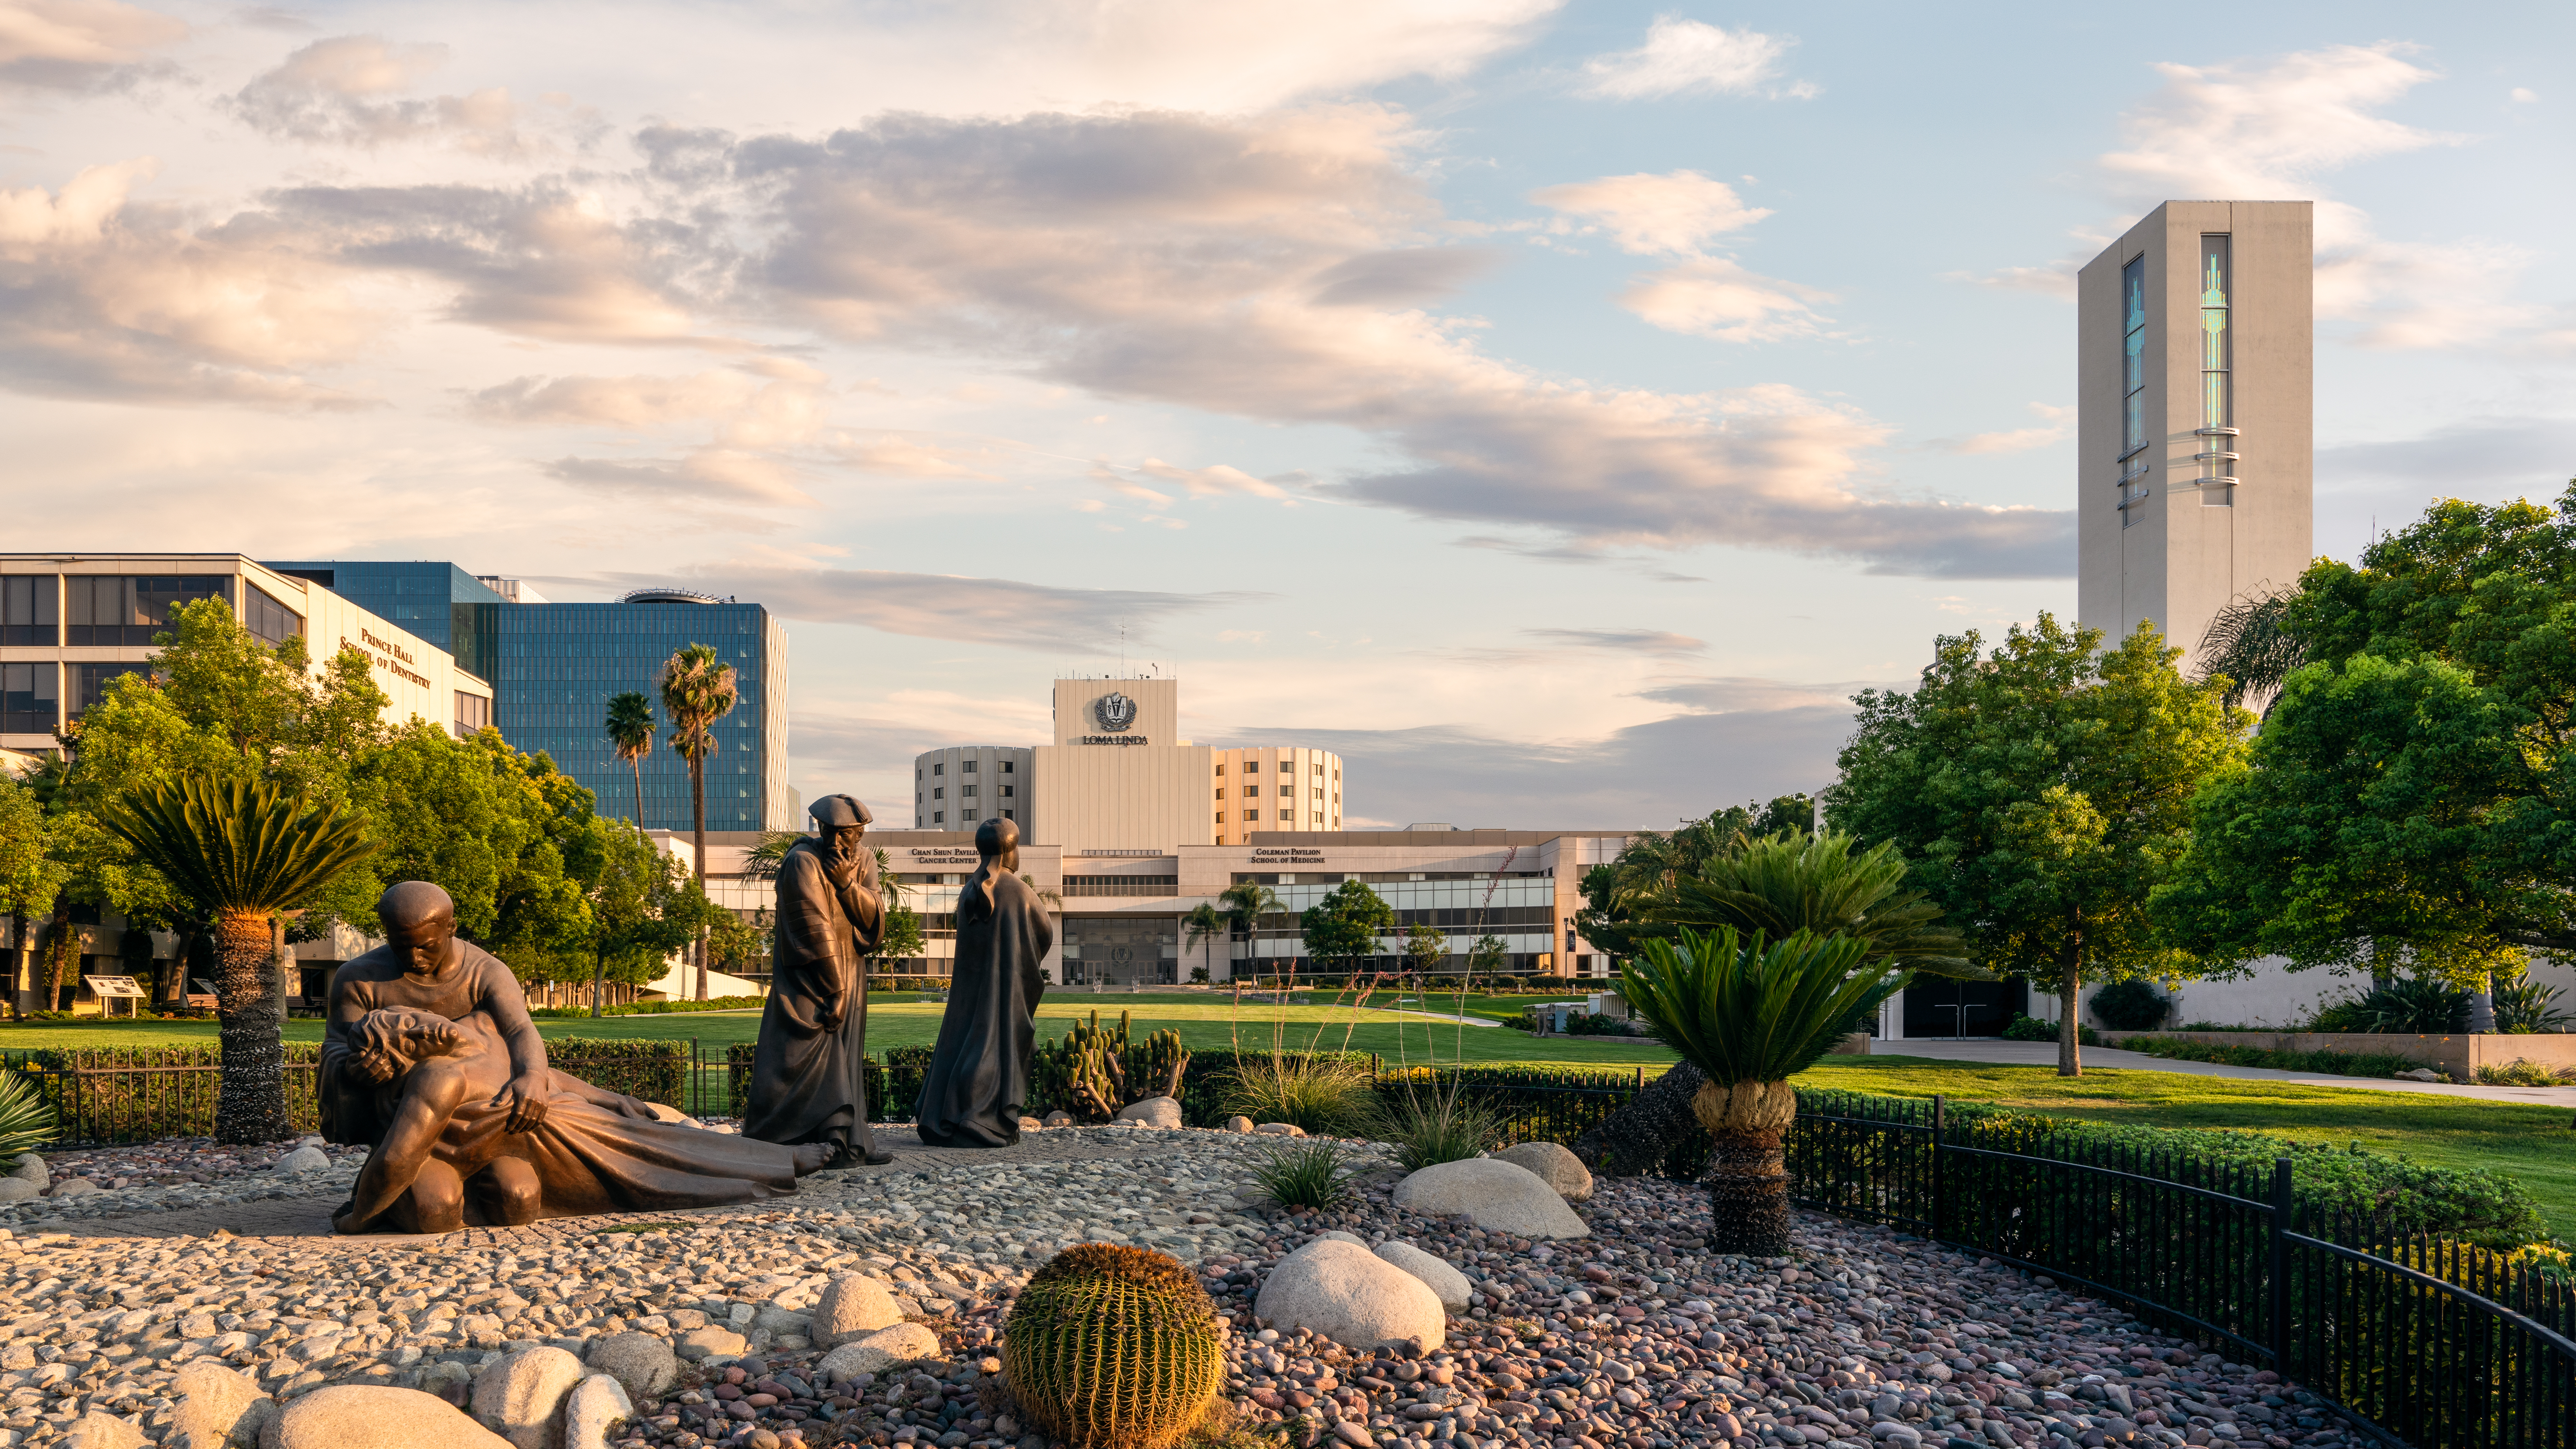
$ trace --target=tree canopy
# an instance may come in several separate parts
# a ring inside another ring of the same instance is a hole
[[[1352,971],[1377,954],[1377,937],[1394,932],[1396,912],[1364,882],[1350,878],[1301,915],[1301,933],[1305,951],[1321,965]]]
[[[2053,984],[2062,1002],[2060,1071],[2079,1072],[2076,1001],[2082,981],[2203,973],[2206,965],[2161,938],[2147,912],[2148,897],[2190,840],[2193,798],[2200,788],[2242,774],[2249,715],[2223,703],[2224,681],[2186,682],[2159,632],[2144,624],[2117,648],[2103,653],[2100,630],[2067,627],[2045,612],[2030,629],[2017,626],[1989,653],[1977,633],[1942,637],[1918,687],[1910,692],[1869,690],[1856,697],[1859,727],[1840,755],[1841,776],[1824,797],[1831,822],[1870,844],[1894,843],[1909,860],[1911,881],[1966,938],[1971,958],[1993,972]]]

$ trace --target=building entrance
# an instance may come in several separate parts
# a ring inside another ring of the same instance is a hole
[[[2015,1016],[2027,1012],[2029,987],[2022,981],[1985,982],[1923,977],[1904,991],[1902,998],[1903,1030],[1907,1038],[1999,1037]]]
[[[1178,928],[1176,918],[1135,916],[1079,917],[1063,917],[1063,971],[1067,984],[1114,985],[1163,985],[1178,983]]]

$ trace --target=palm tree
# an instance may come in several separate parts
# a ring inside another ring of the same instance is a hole
[[[1866,958],[1929,974],[1981,980],[1994,978],[1965,957],[1966,945],[1956,930],[1940,923],[1942,912],[1919,891],[1903,888],[1908,865],[1890,841],[1854,855],[1855,837],[1831,832],[1820,836],[1786,830],[1760,839],[1737,836],[1733,850],[1707,858],[1693,875],[1678,879],[1670,902],[1647,909],[1646,919],[1709,929],[1725,925],[1783,940],[1799,931],[1853,937],[1867,944]]]
[[[743,870],[746,879],[766,882],[774,881],[784,862],[787,853],[804,835],[795,831],[772,831],[765,833],[761,842],[746,853]],[[878,849],[881,878],[890,859],[886,851]]]
[[[692,789],[694,874],[703,893],[705,876],[705,765],[720,748],[711,726],[732,710],[738,698],[735,674],[714,646],[692,643],[675,652],[665,664],[659,683],[661,699],[672,726],[671,743],[688,766]],[[697,948],[696,1000],[708,999],[707,937],[702,929]]]
[[[653,752],[655,722],[648,697],[639,691],[625,691],[610,697],[604,728],[617,757],[630,764],[634,772],[635,788],[635,823],[640,830],[644,826],[640,776],[641,761]]]
[[[2262,712],[2266,714],[2289,676],[2306,662],[2304,641],[2291,629],[2289,612],[2297,593],[2296,588],[2266,596],[2241,595],[2219,610],[2203,636],[2194,677],[2203,682],[2223,675],[2231,684],[2223,700],[2229,707],[2250,706],[2251,700],[2263,700]]]
[[[1270,887],[1254,882],[1238,882],[1220,893],[1217,900],[1233,931],[1249,939],[1263,916],[1285,912],[1286,906]]]
[[[196,775],[131,791],[101,817],[104,824],[213,921],[222,1062],[216,1137],[226,1143],[268,1142],[292,1135],[283,1095],[281,1030],[284,1004],[275,976],[273,929],[280,915],[307,900],[375,849],[343,807],[309,808],[305,799],[271,784]]]
[[[1911,974],[1882,959],[1872,961],[1866,940],[1799,932],[1780,942],[1726,925],[1705,934],[1683,926],[1674,939],[1645,941],[1638,956],[1622,963],[1623,991],[1631,1009],[1704,1078],[1692,1101],[1692,1112],[1714,1139],[1709,1181],[1712,1199],[1711,1252],[1772,1257],[1788,1250],[1787,1180],[1781,1143],[1796,1114],[1796,1095],[1786,1080],[1823,1057],[1850,1022],[1902,988]]]
[[[1231,932],[1231,923],[1226,915],[1209,902],[1203,901],[1192,908],[1181,920],[1187,932],[1185,948],[1197,946]],[[1212,980],[1212,950],[1206,962]]]

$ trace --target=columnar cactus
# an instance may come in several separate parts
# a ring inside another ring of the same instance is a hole
[[[1210,1299],[1187,1269],[1165,1254],[1131,1247],[1085,1243],[1066,1250],[1031,1275],[1006,1322],[1002,1352],[1004,1382],[1028,1421],[1077,1449],[1170,1449],[1198,1424],[1218,1394],[1224,1373],[1223,1332]]]

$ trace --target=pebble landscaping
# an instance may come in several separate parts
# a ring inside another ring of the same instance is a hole
[[[999,1378],[998,1340],[1013,1292],[1054,1250],[1084,1240],[1158,1248],[1193,1266],[1232,1322],[1225,1396],[1236,1439],[1372,1449],[1826,1445],[1828,1449],[2093,1449],[2114,1443],[2332,1449],[2359,1436],[2312,1397],[2035,1277],[1879,1229],[1802,1214],[1790,1258],[1756,1262],[1705,1253],[1706,1190],[1657,1179],[1602,1179],[1580,1210],[1591,1237],[1535,1242],[1393,1207],[1397,1171],[1381,1146],[1350,1148],[1363,1174],[1355,1201],[1333,1213],[1286,1212],[1261,1200],[1250,1175],[1273,1139],[1204,1130],[1050,1128],[1039,1160],[927,1163],[808,1179],[800,1194],[750,1208],[666,1218],[578,1219],[420,1239],[70,1237],[39,1222],[0,1232],[0,1446],[60,1444],[92,1410],[138,1425],[146,1442],[168,1442],[179,1368],[218,1359],[282,1400],[338,1384],[414,1386],[466,1404],[476,1377],[511,1354],[550,1344],[601,1363],[605,1341],[676,1351],[676,1376],[603,1439],[566,1448],[890,1444],[1049,1449],[1019,1423]],[[1251,1305],[1271,1265],[1325,1232],[1414,1243],[1464,1272],[1476,1295],[1434,1349],[1355,1351],[1257,1322]],[[885,1280],[904,1316],[936,1333],[937,1353],[840,1378],[807,1318],[833,1277],[856,1272]],[[346,1190],[345,1163],[270,1181],[335,1203]],[[16,1206],[85,1213],[106,1193]],[[244,1184],[256,1171],[184,1190]]]

